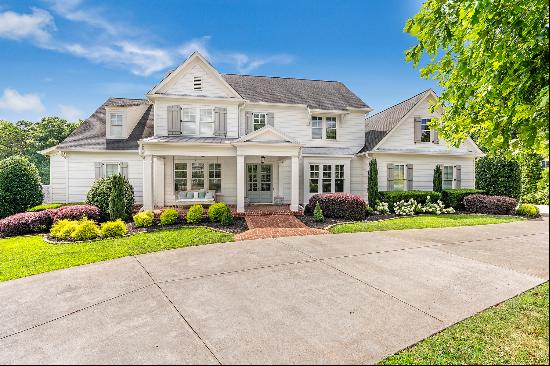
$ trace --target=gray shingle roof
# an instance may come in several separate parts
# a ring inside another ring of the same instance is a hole
[[[62,142],[56,146],[60,149],[73,150],[83,149],[98,150],[137,150],[139,140],[153,135],[153,107],[151,104],[146,110],[127,139],[106,139],[106,118],[105,107],[123,107],[149,104],[149,101],[141,99],[110,98],[104,103],[78,128]]]
[[[396,127],[400,120],[419,102],[429,93],[434,92],[430,89],[428,89],[412,97],[371,116],[366,119],[366,124],[365,145],[361,152],[371,151],[392,129]]]
[[[344,110],[348,108],[368,108],[368,106],[342,83],[337,81],[310,80],[304,79],[230,74],[222,74],[222,76],[230,86],[234,89],[244,98],[252,102],[282,103],[289,104],[303,104],[312,109],[335,110]]]
[[[303,155],[318,155],[322,156],[331,155],[354,155],[361,149],[355,148],[356,149],[344,147],[304,147],[302,151]]]

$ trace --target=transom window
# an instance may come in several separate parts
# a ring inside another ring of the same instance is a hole
[[[111,113],[110,116],[110,133],[111,137],[123,137],[123,114],[121,113]]]
[[[401,164],[394,165],[393,173],[394,175],[394,190],[397,191],[404,191],[405,189],[405,170],[406,166],[402,164]]]
[[[120,172],[120,164],[118,163],[106,163],[105,166],[105,177],[110,177],[116,174],[119,174]]]
[[[214,112],[212,108],[188,107],[183,107],[181,111],[181,130],[183,135],[192,136],[213,136],[214,132]]]
[[[312,116],[312,122],[311,120],[312,130],[312,139],[322,139],[323,129],[323,121],[322,117]]]
[[[266,125],[267,117],[267,113],[253,113],[253,129],[254,131],[258,130],[262,128]]]
[[[336,140],[337,136],[337,134],[336,117],[326,117],[326,139],[332,140]]]
[[[344,192],[344,184],[345,180],[344,169],[344,164],[309,164],[309,193],[315,194],[316,193],[321,193]]]
[[[453,166],[445,166],[443,167],[442,178],[442,188],[445,189],[452,189],[453,187]]]
[[[221,164],[217,163],[210,163],[209,165],[208,180],[209,184],[208,185],[208,189],[211,190],[215,190],[216,192],[220,192],[221,190]]]
[[[176,192],[181,191],[186,191],[191,190],[195,191],[206,190],[213,190],[217,192],[221,191],[222,180],[221,163],[211,162],[196,162],[174,161],[174,188]]]
[[[424,119],[421,119],[421,142],[431,142],[431,131],[429,125],[431,119],[426,118],[422,118]]]

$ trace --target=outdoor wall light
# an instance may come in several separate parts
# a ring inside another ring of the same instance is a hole
[[[261,156],[261,164],[264,164],[265,162],[265,156]]]

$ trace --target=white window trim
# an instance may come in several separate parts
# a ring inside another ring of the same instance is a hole
[[[253,131],[257,131],[255,128],[256,122],[255,124],[256,115],[263,115],[264,119],[264,124],[260,129],[268,125],[268,113],[266,112],[252,112],[252,125]],[[258,118],[260,118],[259,116]]]
[[[456,165],[442,164],[441,163],[442,175],[442,185],[443,189],[454,189],[456,185]],[[451,187],[452,188],[445,188],[443,184],[444,180],[444,173],[445,167],[450,167],[452,168]]]
[[[338,142],[339,140],[340,120],[340,116],[330,115],[326,115],[313,114],[310,118],[310,137],[312,141],[322,141],[330,143],[333,142]],[[327,118],[335,118],[336,126],[336,139],[328,139],[326,133],[328,125]],[[319,139],[313,139],[313,117],[321,118],[322,123],[321,121],[322,137]]]
[[[107,161],[102,163],[103,166],[102,167],[103,177],[107,177],[107,165],[117,165],[117,174],[122,174],[121,163],[120,161]]]
[[[218,194],[222,193],[224,177],[224,172],[223,163],[219,161],[213,160],[199,160],[201,161],[178,159],[173,159],[172,170],[173,187],[174,193],[178,193],[175,190],[175,163],[183,163],[187,164],[187,186],[185,191],[198,191],[191,189],[192,185],[192,163],[204,164],[204,185],[202,189],[206,191],[210,190],[209,183],[210,183],[209,168],[209,164],[220,164],[221,185],[220,190]]]
[[[394,167],[393,174],[394,174],[393,181],[394,189],[391,191],[395,191],[399,192],[403,191],[403,192],[408,190],[407,187],[407,182],[408,176],[407,178],[408,171],[407,167],[408,163],[405,163],[399,162],[397,163],[393,163]],[[395,189],[396,173],[396,167],[399,166],[403,166],[404,168],[403,181],[403,190],[399,190]]]
[[[336,165],[342,165],[344,170],[344,184],[343,191],[337,193],[349,193],[349,189],[346,190],[347,183],[349,183],[350,176],[349,175],[349,167],[345,162],[335,161],[322,162],[316,161],[311,161],[306,163],[307,168],[306,177],[307,184],[305,185],[307,193],[310,196],[319,193],[335,193],[335,189],[336,185],[335,181],[336,179]],[[311,165],[318,165],[319,167],[318,174],[319,172],[318,183],[318,188],[317,192],[310,192],[309,188],[309,184],[311,179]],[[323,192],[322,189],[323,177],[324,169],[324,165],[328,165],[331,166],[331,188],[330,192]]]
[[[125,139],[127,138],[126,123],[127,116],[126,115],[126,111],[117,109],[118,110],[107,110],[107,117],[106,121],[107,129],[106,134],[108,139]],[[111,127],[111,116],[114,115],[121,115],[122,117],[121,135],[119,136],[115,136],[112,134]]]
[[[202,106],[192,105],[180,105],[181,110],[180,129],[183,136],[202,137],[214,137],[214,127],[213,125],[215,121],[215,107],[211,106],[207,106],[201,105]],[[183,128],[183,122],[189,123],[189,121],[183,121],[183,109],[190,109],[194,110],[195,120],[195,130],[193,134],[185,134]],[[206,134],[200,135],[200,129],[201,123],[212,123],[212,134]],[[212,114],[212,119],[209,121],[201,121],[201,110],[211,110]]]

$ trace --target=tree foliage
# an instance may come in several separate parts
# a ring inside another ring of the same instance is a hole
[[[20,156],[13,156],[0,161],[0,218],[24,211],[41,203],[43,199],[43,194],[39,174],[35,166],[30,162],[28,158]]]
[[[442,170],[440,165],[436,165],[433,175],[433,191],[437,192],[441,192],[443,191],[442,184]]]
[[[49,159],[38,152],[42,150],[56,145],[62,141],[83,122],[71,123],[63,119],[56,117],[44,117],[39,122],[21,121],[14,123],[8,121],[0,120],[0,153],[0,159],[4,159],[11,156],[17,155],[26,156],[38,168],[41,180],[45,184],[49,184]]]
[[[128,217],[128,213],[126,212],[125,193],[125,187],[126,181],[124,177],[120,174],[116,174],[111,177],[111,191],[108,204],[108,208],[110,220],[124,220]]]
[[[520,197],[521,191],[521,172],[519,163],[515,160],[509,160],[502,157],[490,157],[486,156],[477,160],[475,170],[476,184],[476,188],[485,191],[488,195],[507,196],[516,198]]]
[[[547,0],[427,0],[417,15],[408,20],[404,30],[417,38],[418,44],[406,51],[406,60],[412,62],[414,66],[423,65],[420,71],[422,77],[436,80],[443,89],[434,108],[444,107],[445,112],[441,119],[432,121],[445,140],[457,145],[470,135],[491,153],[503,153],[510,157],[516,153],[537,153],[548,157],[549,137],[548,123],[549,79],[549,30],[548,26],[549,8]]]

